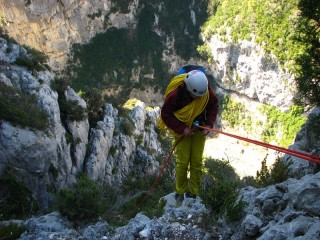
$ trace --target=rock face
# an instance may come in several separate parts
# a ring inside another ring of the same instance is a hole
[[[73,43],[83,43],[87,42],[98,33],[102,32],[111,27],[123,28],[129,25],[134,25],[134,17],[135,6],[138,1],[133,1],[125,13],[112,12],[112,8],[116,7],[114,1],[102,1],[98,0],[88,1],[63,0],[59,1],[51,0],[31,0],[27,1],[11,0],[5,0],[0,2],[0,9],[4,16],[5,20],[5,28],[10,32],[10,36],[18,40],[20,44],[23,44],[34,47],[50,56],[51,67],[60,68],[68,53]],[[109,21],[104,17],[109,16]]]
[[[162,152],[161,146],[157,138],[157,134],[154,128],[160,108],[153,111],[146,111],[146,107],[144,103],[138,102],[129,115],[131,122],[118,116],[118,110],[113,108],[111,104],[105,104],[103,121],[99,121],[96,128],[90,130],[90,153],[87,159],[86,164],[87,173],[91,179],[100,180],[104,181],[115,186],[119,186],[129,173],[134,169],[142,174],[150,175],[155,174],[159,167],[159,163],[154,158]],[[146,127],[146,122],[153,123]],[[126,161],[119,161],[119,159],[126,159]],[[153,155],[148,154],[146,149]],[[132,129],[128,129],[131,125]],[[129,124],[124,126],[124,123]]]
[[[289,72],[281,68],[277,59],[271,57],[266,55],[263,50],[252,41],[239,41],[238,43],[228,42],[227,43],[221,39],[221,36],[213,35],[208,43],[211,49],[213,60],[211,67],[212,72],[216,80],[223,89],[230,90],[241,95],[249,97],[250,99],[274,106],[282,110],[288,110],[293,103],[293,97],[296,92],[293,75]]]
[[[82,172],[87,172],[90,178],[104,181],[110,184],[121,185],[122,181],[132,172],[137,171],[141,174],[154,174],[158,169],[159,163],[156,159],[158,155],[162,153],[161,145],[157,139],[157,134],[154,129],[160,109],[151,109],[147,111],[144,103],[140,102],[131,110],[128,116],[118,116],[118,111],[110,104],[105,104],[103,120],[98,122],[96,128],[90,128],[87,117],[77,121],[73,121],[67,118],[62,121],[60,111],[57,92],[51,89],[50,84],[55,77],[49,72],[45,71],[34,74],[25,67],[14,64],[18,58],[28,59],[27,51],[18,45],[10,43],[0,38],[1,47],[0,56],[0,83],[18,89],[27,94],[36,96],[39,108],[47,114],[49,124],[48,129],[42,131],[20,126],[4,120],[0,120],[0,177],[5,177],[6,168],[12,168],[33,194],[40,204],[40,208],[46,208],[48,203],[47,185],[58,189],[65,188],[75,182],[77,176]],[[64,93],[65,99],[86,110],[86,104],[73,89],[67,88]]]
[[[98,34],[110,29],[126,29],[134,32],[137,26],[139,14],[147,3],[136,0],[121,4],[121,1],[104,1],[96,0],[86,1],[64,0],[59,1],[51,0],[42,1],[38,0],[21,1],[15,0],[2,0],[0,4],[0,8],[5,20],[3,28],[12,37],[20,43],[37,49],[47,54],[50,60],[49,65],[54,69],[63,70],[68,54],[75,43],[85,44]],[[148,25],[157,36],[162,38],[161,42],[163,50],[162,58],[169,63],[168,72],[176,72],[179,67],[186,64],[203,64],[208,70],[208,74],[214,76],[216,82],[224,89],[236,92],[253,100],[275,106],[282,110],[288,110],[292,104],[292,99],[295,92],[293,81],[294,79],[290,72],[281,69],[276,59],[266,56],[260,47],[255,45],[253,41],[242,41],[238,43],[226,42],[214,34],[208,41],[212,54],[213,61],[209,64],[197,58],[192,57],[185,60],[180,56],[176,54],[175,46],[181,44],[179,39],[181,34],[173,36],[172,31],[165,32],[163,24],[166,20],[167,13],[162,13],[166,10],[166,5],[172,6],[165,2],[159,2],[148,7],[147,12],[153,11],[154,19],[150,18],[153,22]],[[196,4],[191,1],[184,15],[189,15],[183,28],[184,36],[192,35],[187,31],[194,31],[193,27],[198,24],[202,15],[206,15],[206,9],[202,7],[202,0]],[[132,81],[139,82],[141,78],[153,78],[154,71],[150,71],[146,76],[140,73],[143,64],[139,62],[139,55],[134,61],[136,66],[130,68]],[[149,104],[155,107],[162,94],[148,94],[132,90],[131,94]],[[191,36],[190,40],[195,44],[195,36]],[[176,28],[182,28],[178,22]]]
[[[66,141],[65,136],[66,132],[61,123],[59,106],[57,101],[58,97],[57,93],[52,90],[48,84],[54,77],[48,72],[43,72],[37,76],[33,75],[24,67],[20,67],[14,64],[18,57],[23,57],[28,58],[24,49],[14,44],[8,43],[3,39],[1,39],[1,53],[4,57],[1,60],[1,68],[3,83],[7,85],[19,89],[23,92],[37,96],[39,108],[48,114],[49,124],[47,132],[36,131],[28,128],[24,129],[5,121],[1,121],[0,144],[0,157],[1,175],[3,175],[5,168],[11,167],[17,170],[27,180],[29,189],[33,191],[43,206],[46,206],[46,185],[50,182],[55,187],[59,188],[71,183],[75,179],[75,175],[80,169],[76,169],[72,175],[71,170],[73,166],[70,155],[70,146]],[[49,169],[51,171],[55,170],[55,178],[50,181],[52,174],[49,174]],[[9,50],[14,48],[14,51]]]
[[[227,226],[222,224],[223,239],[245,239],[251,237],[258,239],[318,239],[320,236],[319,202],[315,200],[319,198],[319,183],[320,173],[313,175],[307,175],[300,180],[294,179],[289,179],[282,183],[262,189],[257,189],[249,187],[242,189],[239,199],[241,199],[247,203],[245,210],[245,217],[239,222],[235,224]]]

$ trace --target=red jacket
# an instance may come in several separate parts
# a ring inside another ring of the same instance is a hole
[[[166,98],[163,106],[161,110],[161,115],[162,119],[166,125],[168,127],[172,130],[178,134],[183,134],[183,132],[186,127],[185,123],[180,121],[175,117],[173,113],[178,110],[181,109],[187,105],[193,100],[188,91],[186,87],[185,82],[176,89],[171,92]],[[200,125],[204,125],[213,127],[216,117],[218,113],[218,100],[210,86],[209,87],[209,100],[205,109],[205,110],[196,117],[195,120],[200,122]]]

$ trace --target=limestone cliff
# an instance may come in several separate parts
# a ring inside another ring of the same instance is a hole
[[[0,84],[6,86],[10,89],[19,89],[15,95],[24,94],[36,97],[38,106],[48,117],[48,127],[42,131],[27,126],[23,127],[15,121],[9,121],[5,119],[0,119],[0,177],[5,179],[7,168],[11,169],[19,181],[23,181],[40,204],[40,208],[46,208],[48,203],[48,187],[59,189],[66,187],[75,182],[77,175],[86,171],[91,179],[98,179],[111,184],[120,185],[131,172],[139,172],[139,175],[150,175],[159,169],[159,161],[155,159],[163,152],[154,128],[159,113],[159,109],[146,110],[145,104],[140,102],[130,111],[129,115],[118,116],[118,111],[110,104],[105,105],[103,119],[97,123],[96,127],[90,129],[87,115],[80,120],[73,120],[69,118],[62,119],[57,93],[50,87],[54,76],[50,71],[33,72],[23,65],[16,65],[16,60],[29,58],[28,52],[24,48],[0,38]],[[66,101],[72,103],[71,107],[79,106],[86,111],[86,103],[69,87],[64,92]],[[4,96],[5,92],[0,92],[0,96]]]
[[[95,79],[100,84],[104,83],[107,95],[117,95],[116,87],[130,84],[130,96],[139,98],[148,104],[154,106],[159,103],[160,95],[156,89],[164,86],[163,82],[168,82],[172,73],[176,72],[181,65],[192,63],[204,65],[208,70],[208,74],[221,89],[231,91],[241,96],[245,96],[252,100],[271,105],[286,111],[292,106],[292,100],[295,93],[294,78],[291,73],[281,69],[277,60],[265,54],[260,47],[251,42],[243,41],[236,43],[222,40],[222,37],[214,35],[208,40],[212,55],[212,60],[209,64],[200,59],[191,47],[200,44],[199,37],[199,29],[207,14],[205,1],[185,1],[181,4],[168,1],[160,1],[153,3],[142,1],[129,1],[125,4],[120,1],[103,1],[97,0],[85,1],[63,0],[59,1],[53,0],[42,1],[38,0],[23,1],[13,0],[1,0],[0,5],[0,10],[3,15],[5,32],[20,43],[41,50],[49,56],[49,65],[55,69],[63,69],[75,43],[103,44],[99,48],[106,49],[115,41],[119,45],[112,45],[113,51],[97,60],[97,56],[88,56],[90,50],[86,52],[87,56],[83,56],[84,59],[89,58],[99,63],[99,69],[93,69],[90,73],[90,66],[83,65],[88,76],[81,81],[91,82],[91,75],[97,75],[97,71],[101,71],[101,79]],[[124,39],[119,39],[120,34],[115,34],[115,38],[108,38],[104,41],[92,41],[96,35],[113,29],[118,30],[125,29]],[[110,66],[101,58],[111,58],[118,63]],[[141,48],[140,44],[151,47],[138,54],[133,50]],[[83,64],[80,59],[73,59],[79,67]],[[180,10],[171,15],[171,10],[176,8]],[[123,57],[123,51],[128,53]],[[135,85],[142,85],[141,89]],[[230,93],[223,90],[223,94]],[[127,48],[120,49],[128,44]],[[141,37],[136,33],[141,32]],[[149,38],[150,41],[142,42]],[[79,75],[83,75],[83,69]]]
[[[102,32],[111,27],[123,28],[134,24],[134,12],[139,1],[133,1],[125,13],[113,12],[112,9],[116,7],[114,1],[106,1],[96,0],[86,1],[64,0],[59,1],[53,0],[31,0],[27,1],[13,0],[2,0],[0,3],[0,10],[3,15],[5,22],[4,28],[9,34],[21,44],[33,47],[47,54],[50,58],[50,63],[53,68],[61,68],[66,60],[66,58],[73,43],[86,43],[98,33]]]

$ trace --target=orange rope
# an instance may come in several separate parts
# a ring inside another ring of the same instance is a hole
[[[269,144],[255,140],[250,139],[239,136],[221,131],[220,130],[212,129],[207,127],[196,125],[197,127],[208,130],[209,131],[223,134],[237,139],[252,143],[258,145],[275,150],[281,152],[303,159],[316,163],[320,164],[320,158],[319,156],[315,156],[307,153],[291,149],[288,149],[281,147]]]
[[[183,138],[184,137],[182,137],[177,140],[176,141],[172,149],[161,170],[153,184],[144,197],[135,207],[129,214],[130,215],[138,209],[143,204],[147,197],[151,192],[154,188],[158,182],[163,173],[171,158],[175,149],[178,144]]]

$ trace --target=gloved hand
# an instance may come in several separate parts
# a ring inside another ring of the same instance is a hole
[[[203,129],[202,132],[202,134],[206,136],[207,135],[208,135],[210,131],[207,129]],[[203,127],[210,128],[211,130],[211,126],[207,126],[209,125]]]
[[[193,129],[186,127],[184,130],[183,135],[186,136],[191,136],[195,130],[195,128],[191,128]]]

